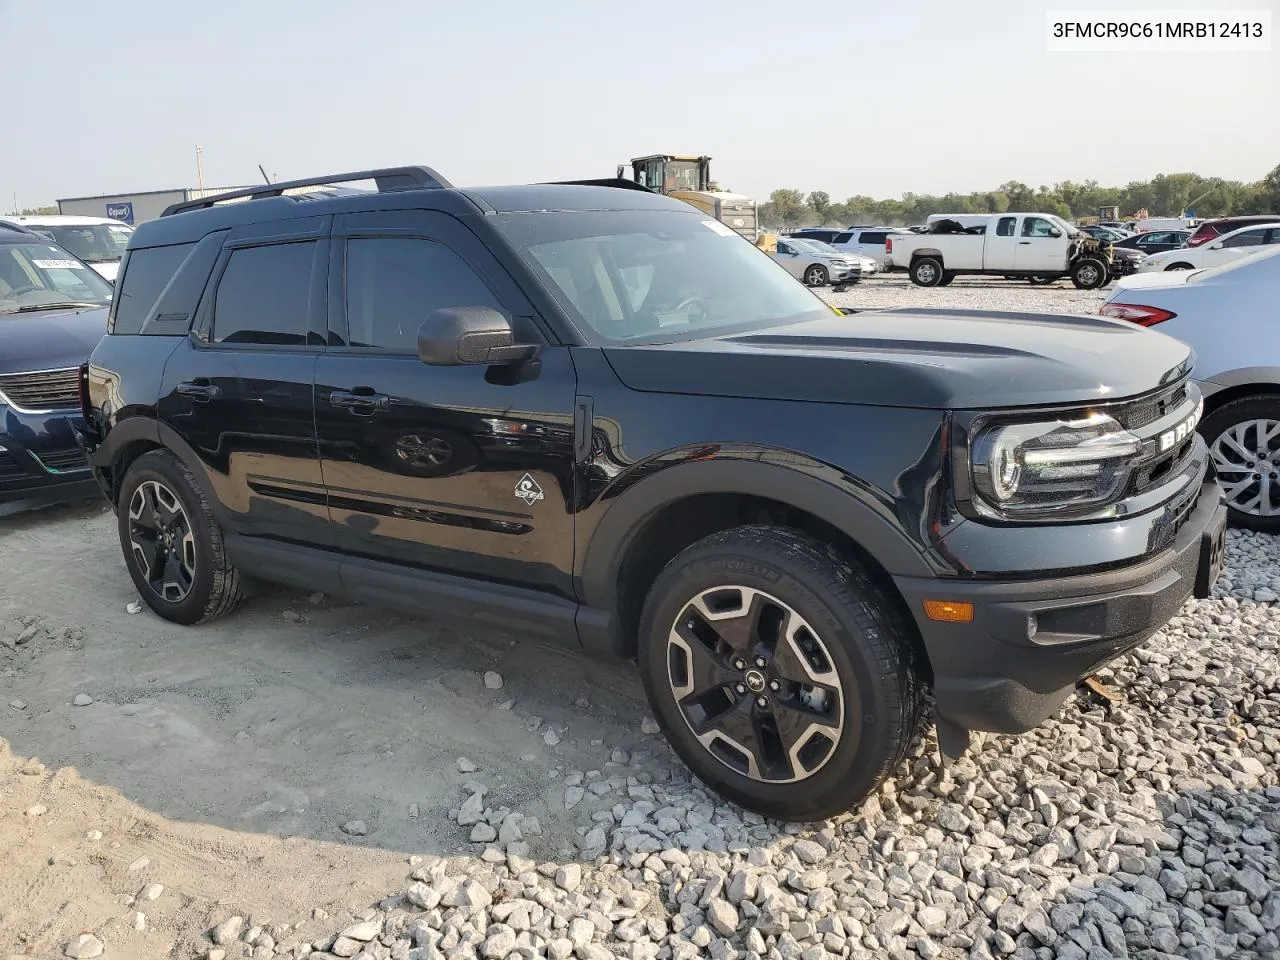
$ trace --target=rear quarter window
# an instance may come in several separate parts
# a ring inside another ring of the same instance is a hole
[[[194,243],[130,250],[125,256],[116,293],[114,297],[108,330],[112,335],[126,335],[139,334],[148,315],[167,285],[194,247]]]

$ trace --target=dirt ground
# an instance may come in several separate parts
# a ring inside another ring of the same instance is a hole
[[[540,818],[544,835],[530,838],[533,857],[570,856],[587,812],[565,813],[556,786],[567,770],[601,770],[604,776],[668,768],[675,762],[659,738],[642,736],[643,695],[633,670],[552,648],[279,589],[271,589],[225,620],[185,629],[126,608],[137,596],[120,558],[112,514],[91,502],[0,520],[0,915],[0,957],[59,957],[66,941],[91,929],[109,944],[108,957],[153,958],[189,955],[210,923],[236,912],[273,925],[307,920],[317,934],[403,886],[410,854],[479,852],[447,817],[469,779],[486,783],[491,801]],[[131,903],[145,884],[165,887],[155,901]],[[610,763],[611,750],[637,748],[626,768]],[[340,828],[353,819],[367,823],[367,836],[350,837]],[[486,670],[499,671],[505,686],[493,691],[483,683]],[[334,916],[330,923],[308,921],[316,907]],[[475,761],[476,772],[459,772],[459,756]],[[134,930],[134,911],[145,913],[145,930]]]

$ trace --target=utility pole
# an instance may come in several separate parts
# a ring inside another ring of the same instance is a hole
[[[198,144],[195,148],[196,156],[197,178],[197,185],[198,189],[203,190],[204,186],[202,163],[202,148]]]

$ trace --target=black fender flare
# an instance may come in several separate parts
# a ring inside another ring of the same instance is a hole
[[[813,461],[809,470],[762,461],[724,458],[711,460],[678,461],[640,479],[617,495],[589,536],[589,542],[579,545],[578,575],[586,607],[613,612],[617,602],[616,586],[621,565],[633,540],[655,513],[684,499],[702,494],[736,494],[770,499],[807,512],[845,533],[891,575],[929,577],[939,575],[920,548],[902,531],[886,504],[877,504],[870,491],[856,486],[840,471]],[[842,477],[846,483],[831,482]]]

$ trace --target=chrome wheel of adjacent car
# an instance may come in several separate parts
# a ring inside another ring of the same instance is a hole
[[[1227,428],[1212,441],[1210,448],[1212,458],[1229,507],[1244,514],[1259,517],[1274,517],[1280,514],[1280,421],[1264,418],[1241,421]]]
[[[747,586],[723,586],[701,591],[684,607],[669,630],[667,641],[667,677],[673,697],[691,732],[709,753],[732,770],[759,782],[788,783],[804,780],[822,768],[835,752],[845,727],[845,692],[827,647],[817,633],[797,611],[772,595]]]
[[[804,282],[810,286],[822,286],[827,283],[828,275],[826,269],[820,266],[816,265],[807,269],[804,276]]]
[[[442,466],[452,459],[454,454],[452,445],[442,438],[435,436],[424,437],[416,434],[408,434],[396,439],[395,451],[398,458],[405,463],[420,466]]]
[[[137,486],[129,502],[128,511],[129,544],[142,577],[155,595],[172,603],[180,603],[190,593],[196,574],[196,545],[192,524],[178,497],[164,484],[155,480],[147,480]]]

